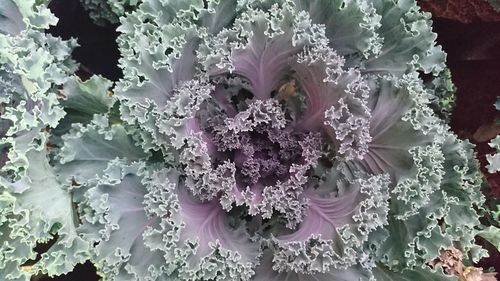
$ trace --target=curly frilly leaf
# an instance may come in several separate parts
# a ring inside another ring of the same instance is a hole
[[[0,59],[2,74],[7,73],[4,81],[8,81],[9,91],[3,93],[2,102],[10,104],[3,109],[2,119],[10,125],[6,135],[12,138],[2,140],[7,144],[12,147],[9,151],[9,160],[4,169],[13,171],[15,173],[22,170],[27,161],[23,154],[32,147],[45,145],[47,135],[42,131],[48,128],[55,128],[60,120],[65,114],[59,103],[56,86],[65,82],[68,74],[75,70],[75,65],[70,56],[71,49],[76,45],[76,41],[72,40],[66,42],[40,31],[57,22],[57,20],[44,5],[36,6],[34,1],[15,1],[26,27],[20,34],[6,35],[0,34]]]
[[[446,56],[441,47],[434,42],[438,35],[432,31],[430,21],[431,13],[422,12],[415,1],[397,1],[397,3],[391,0],[376,0],[372,2],[377,12],[381,17],[380,22],[380,27],[376,31],[383,40],[383,45],[379,53],[370,57],[366,62],[361,62],[368,73],[390,73],[394,75],[401,75],[405,73],[407,69],[421,70],[426,73],[432,72],[436,74],[440,72],[444,69]]]
[[[368,172],[377,174],[382,173],[389,173],[395,183],[410,172],[414,164],[414,160],[410,150],[433,142],[433,135],[428,132],[435,130],[439,121],[428,106],[427,94],[422,86],[414,76],[406,76],[402,79],[397,79],[386,77],[381,77],[377,79],[372,78],[368,83],[378,85],[372,88],[368,102],[368,106],[371,112],[370,127],[371,142],[367,145],[368,149],[363,158],[348,163]]]
[[[26,235],[31,233],[31,228],[25,226],[29,219],[29,211],[15,208],[16,198],[8,193],[3,191],[0,195],[0,248],[1,252],[0,257],[0,269],[2,272],[2,277],[13,280],[29,280],[30,273],[21,271],[19,267],[27,260],[35,257],[36,255],[32,249],[36,244],[36,239],[26,239]]]
[[[11,183],[3,179],[0,185],[2,189],[10,191],[12,195],[4,192],[2,196],[2,203],[9,203],[2,209],[6,212],[2,214],[2,259],[0,263],[2,270],[2,276],[8,280],[29,280],[29,276],[40,271],[52,276],[70,272],[76,264],[82,263],[87,259],[90,246],[88,242],[79,237],[76,228],[78,221],[77,215],[73,205],[71,193],[63,189],[57,180],[44,151],[31,151],[26,154],[30,164],[25,175],[21,180]],[[53,239],[51,247],[41,255],[41,259],[32,265],[30,270],[22,271],[21,266],[30,259],[34,260],[37,255],[33,248],[39,243],[45,243]]]
[[[491,155],[492,154],[486,155],[486,158],[489,163],[486,167],[489,173],[493,173],[500,172],[500,135],[498,135],[490,141],[489,144],[490,147],[496,150],[496,153]],[[498,112],[499,110],[500,112],[500,98],[496,98],[498,99],[494,105]],[[498,120],[495,121],[498,122]]]
[[[270,98],[271,93],[285,78],[286,71],[290,71],[290,66],[295,55],[299,53],[306,42],[312,42],[323,39],[318,26],[310,26],[310,19],[305,12],[296,12],[289,1],[285,1],[281,6],[273,5],[271,14],[261,10],[249,10],[244,12],[235,21],[234,25],[231,29],[222,31],[213,38],[208,38],[206,45],[200,47],[203,57],[199,55],[209,74],[215,76],[230,72],[238,75],[247,80],[249,85],[248,90],[252,91],[256,98],[261,99]]]
[[[74,124],[70,131],[61,137],[63,142],[58,158],[59,162],[56,166],[58,176],[62,182],[76,182],[77,185],[95,182],[103,174],[110,161],[121,159],[126,162],[131,162],[145,158],[149,155],[138,147],[132,135],[134,135],[133,131],[119,124],[108,124],[107,116],[96,115],[93,121],[89,124],[85,126],[78,123]]]
[[[60,104],[64,107],[65,115],[54,130],[52,131],[53,135],[51,141],[55,146],[62,147],[61,136],[68,133],[71,130],[72,124],[77,123],[84,125],[89,124],[93,119],[95,115],[102,115],[106,114],[112,124],[121,122],[117,113],[117,108],[111,109],[117,100],[109,90],[112,84],[111,81],[99,76],[93,76],[85,81],[81,81],[78,77],[74,76],[69,78],[58,93],[61,99]]]
[[[326,273],[333,269],[344,269],[364,262],[362,247],[363,243],[367,241],[370,233],[387,223],[388,201],[389,197],[388,190],[389,179],[388,175],[381,175],[365,179],[361,179],[351,182],[341,178],[335,179],[330,178],[324,185],[336,183],[339,189],[336,198],[333,194],[317,195],[313,190],[308,190],[305,195],[308,200],[308,209],[306,215],[301,224],[293,233],[276,237],[276,248],[273,260],[273,269],[279,272],[316,273]],[[323,189],[328,187],[318,187]]]
[[[387,268],[383,266],[378,266],[374,271],[374,275],[377,280],[392,281],[400,281],[398,280],[405,281],[421,280],[436,281],[452,281],[457,279],[451,276],[446,275],[441,272],[431,272],[426,269],[405,270],[402,272],[392,272]]]
[[[254,280],[257,281],[313,281],[369,281],[377,280],[392,281],[400,280],[409,281],[421,280],[440,281],[452,281],[457,279],[453,277],[444,275],[442,272],[433,272],[427,269],[422,268],[411,270],[408,269],[402,272],[395,272],[388,270],[388,268],[378,263],[372,272],[368,271],[360,266],[355,266],[339,270],[335,269],[326,272],[313,275],[304,274],[292,272],[283,272],[279,273],[275,271],[271,270],[272,261],[270,253],[265,253],[263,259],[261,266]]]
[[[111,81],[108,80],[99,76],[93,76],[85,81],[81,81],[78,77],[74,76],[69,78],[64,85],[60,93],[63,97],[63,101],[61,103],[67,113],[67,117],[71,118],[70,123],[79,123],[86,124],[93,118],[94,114],[103,114],[108,112],[115,102],[116,99],[113,97],[113,93],[109,91],[112,85]]]
[[[256,281],[322,281],[345,281],[349,280],[358,281],[371,281],[371,273],[360,266],[356,266],[348,268],[338,269],[332,269],[323,273],[318,273],[313,275],[294,272],[289,272],[285,271],[281,272],[277,272],[272,269],[273,261],[272,259],[273,255],[268,252],[263,255],[261,266],[257,268],[257,273],[254,279]]]
[[[336,38],[330,41],[330,46],[342,56],[347,56],[349,65],[354,64],[359,57],[363,56],[367,57],[373,54],[378,54],[382,46],[382,40],[379,36],[376,31],[380,26],[381,17],[376,11],[369,1],[353,1],[335,0],[335,1],[321,0],[309,1],[301,0],[294,1],[299,9],[307,11],[314,23],[322,24],[326,24],[326,34],[328,38]]]
[[[224,280],[248,280],[254,273],[253,269],[259,255],[259,244],[252,242],[246,232],[240,227],[234,227],[228,222],[220,205],[216,203],[203,203],[188,194],[186,189],[179,185],[179,173],[173,170],[162,170],[154,172],[145,171],[142,165],[135,164],[131,166],[122,166],[122,173],[107,184],[100,184],[86,191],[83,204],[91,208],[82,207],[82,210],[95,210],[85,214],[85,221],[81,229],[84,237],[98,243],[95,249],[95,259],[101,273],[108,278],[123,280],[196,280],[218,276]]]
[[[478,233],[480,224],[477,213],[476,208],[481,208],[484,198],[477,187],[482,181],[477,162],[472,155],[471,144],[458,140],[452,135],[448,135],[443,141],[428,148],[428,155],[417,156],[421,159],[416,161],[417,165],[413,176],[400,181],[394,191],[391,200],[391,211],[389,217],[388,238],[379,249],[379,254],[385,264],[391,268],[402,269],[415,266],[438,256],[441,248],[446,248],[457,242],[463,252],[470,252],[473,260],[477,261],[481,257],[485,255],[485,251],[474,244],[474,236]],[[432,165],[423,165],[425,161],[437,161],[441,162],[433,172],[425,167]],[[421,186],[424,192],[414,193],[412,186]],[[390,237],[399,237],[397,241]]]
[[[26,154],[30,164],[24,177],[20,180],[12,183],[2,182],[2,187],[11,192],[17,201],[15,215],[22,210],[28,212],[30,219],[22,227],[15,230],[17,231],[26,230],[24,239],[31,242],[29,253],[25,258],[33,257],[35,254],[32,248],[37,243],[48,241],[57,233],[58,237],[48,251],[42,254],[41,259],[33,267],[32,272],[40,271],[52,275],[70,272],[76,264],[84,262],[88,258],[89,244],[78,236],[76,229],[78,222],[75,211],[73,207],[71,194],[61,186],[56,179],[53,169],[49,164],[46,153],[42,151],[31,151]],[[30,189],[17,192],[20,188],[24,190],[25,186]]]
[[[498,151],[500,151],[500,136],[498,136],[491,140],[489,144],[489,146],[497,150],[497,154],[490,155],[486,155],[487,160],[489,163],[486,167],[490,173],[500,172],[500,154]]]
[[[2,204],[6,203],[1,224],[2,232],[0,240],[2,251],[0,278],[8,280],[29,280],[29,276],[41,271],[52,276],[70,272],[76,264],[84,262],[88,258],[89,244],[78,236],[76,229],[78,221],[74,208],[71,194],[56,178],[54,170],[50,162],[51,147],[49,131],[56,126],[65,113],[60,106],[56,88],[65,82],[68,74],[75,70],[75,65],[70,56],[70,52],[76,44],[74,40],[66,42],[44,33],[45,29],[58,21],[45,6],[34,1],[2,1],[2,7],[10,6],[7,19],[15,21],[18,29],[0,33],[0,71],[2,78],[2,129],[7,129],[2,136],[2,141],[8,149],[8,156],[2,173],[0,190],[2,194]],[[45,243],[51,240],[54,242],[47,251],[41,254],[39,259],[35,261],[36,255],[33,248],[40,243]],[[20,268],[31,259],[33,260],[31,267]],[[11,12],[17,9],[15,16]]]
[[[79,231],[84,238],[97,244],[93,251],[95,256],[93,260],[97,267],[100,274],[108,280],[154,280],[163,274],[165,263],[161,251],[151,249],[144,244],[143,233],[147,227],[158,222],[159,218],[148,218],[143,203],[147,190],[141,181],[142,177],[136,174],[144,166],[140,164],[134,164],[127,166],[120,163],[110,163],[108,170],[118,170],[118,173],[107,175],[107,179],[101,184],[90,188],[83,194],[80,206],[83,217]],[[163,278],[159,280],[167,280]]]
[[[156,1],[147,1],[141,5],[141,9],[130,14],[118,30],[123,34],[117,39],[123,55],[120,63],[125,66],[124,76],[131,79],[122,80],[117,86],[116,94],[122,105],[121,109],[122,119],[130,123],[136,123],[141,126],[145,149],[164,150],[170,145],[172,136],[166,135],[160,130],[168,131],[173,128],[160,128],[161,125],[156,124],[156,120],[166,119],[167,123],[172,116],[168,109],[176,110],[171,106],[189,100],[181,95],[191,92],[189,88],[177,95],[176,88],[182,86],[183,82],[193,79],[195,75],[195,57],[194,52],[198,45],[198,35],[201,31],[193,26],[176,22],[181,19],[175,17],[176,9],[169,10],[159,18],[146,11],[154,11],[161,10],[161,4]],[[152,23],[149,27],[156,35],[150,38],[145,31],[136,30],[136,22],[143,22],[148,21]],[[187,115],[184,119],[171,121],[178,127],[183,126],[191,116]],[[182,9],[187,9],[191,6],[183,1],[175,8]],[[201,88],[206,84],[195,79],[193,84],[199,84]],[[169,42],[169,51],[163,42]]]
[[[427,85],[433,92],[431,99],[431,107],[438,116],[443,119],[449,123],[451,116],[452,110],[455,104],[455,96],[456,88],[452,80],[451,73],[449,69],[445,69]]]
[[[108,23],[115,24],[119,23],[119,17],[124,16],[126,12],[128,12],[138,6],[141,0],[81,0],[83,7],[88,11],[89,15],[96,23],[100,25],[104,25]]]

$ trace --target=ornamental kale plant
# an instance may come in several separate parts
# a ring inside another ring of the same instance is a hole
[[[215,280],[295,281],[418,280],[458,280],[430,263],[448,249],[463,252],[465,263],[478,260],[487,254],[473,239],[484,228],[478,219],[486,210],[480,188],[482,177],[470,143],[457,138],[446,125],[454,88],[445,65],[446,54],[436,45],[429,14],[422,12],[413,0],[208,0],[84,1],[118,9],[120,62],[124,77],[115,83],[96,75],[84,81],[73,75],[77,65],[69,56],[76,40],[64,41],[43,32],[57,21],[43,1],[3,0],[0,5],[0,73],[2,154],[0,188],[0,277],[4,280],[28,280],[34,274],[60,275],[72,271],[76,264],[91,260],[104,280]],[[48,242],[48,250],[37,254],[33,248]]]

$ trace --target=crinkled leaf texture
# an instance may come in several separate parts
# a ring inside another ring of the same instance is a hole
[[[165,169],[150,173],[140,162],[129,166],[116,167],[122,169],[117,178],[108,177],[108,183],[100,184],[88,190],[84,195],[83,210],[93,210],[86,217],[80,230],[85,238],[99,243],[95,249],[95,261],[104,276],[121,280],[189,280],[210,279],[216,276],[229,280],[234,280],[244,276],[252,276],[254,266],[259,255],[259,244],[252,242],[244,229],[231,227],[219,205],[214,203],[202,203],[187,193],[187,189],[179,185],[179,173],[174,170]]]
[[[58,100],[57,87],[65,82],[67,78],[75,69],[75,65],[70,56],[71,49],[77,45],[75,41],[64,41],[43,33],[43,30],[56,23],[57,19],[53,16],[44,4],[35,5],[35,1],[2,1],[0,12],[3,23],[0,36],[0,79],[2,118],[2,147],[6,149],[2,151],[2,169],[0,181],[0,187],[2,210],[0,222],[0,280],[29,280],[30,275],[40,272],[46,273],[52,276],[70,272],[76,264],[84,262],[89,256],[90,245],[77,232],[78,218],[73,206],[72,193],[57,180],[54,168],[51,164],[51,153],[50,130],[56,126],[65,113]],[[37,244],[51,242],[53,242],[47,251],[38,256],[34,249]]]
[[[498,152],[492,155],[486,155],[487,160],[489,163],[486,167],[488,170],[488,172],[493,173],[500,172],[500,134],[490,141],[489,146],[493,148]],[[495,107],[495,108],[500,111],[500,98],[496,100]]]
[[[89,15],[97,24],[101,25],[110,24],[108,23],[114,24],[119,23],[119,17],[124,16],[126,12],[127,12],[137,7],[141,0],[80,0],[85,9],[88,11]]]
[[[488,172],[493,173],[500,172],[500,153],[497,152],[496,154],[486,156],[487,160],[489,163],[487,166]],[[489,144],[490,146],[498,151],[500,151],[500,136],[498,136],[491,140]]]
[[[74,41],[64,42],[41,32],[56,20],[44,7],[8,1],[0,7],[6,23],[0,36],[0,89],[2,93],[2,168],[0,194],[0,277],[9,280],[25,280],[40,270],[54,276],[70,271],[76,264],[90,259],[104,280],[178,281],[221,280],[304,281],[453,280],[426,265],[452,244],[475,261],[485,253],[473,240],[481,228],[479,218],[484,199],[479,191],[481,176],[469,142],[458,140],[445,123],[453,88],[444,63],[446,55],[436,43],[429,14],[422,12],[413,0],[366,0],[264,1],[202,0],[84,1],[115,20],[121,15],[118,40],[124,77],[115,84],[97,75],[84,82],[71,74],[75,67],[69,56]],[[20,267],[36,256],[32,248],[54,237],[55,242],[32,267]],[[419,79],[421,72],[434,78],[426,85]]]

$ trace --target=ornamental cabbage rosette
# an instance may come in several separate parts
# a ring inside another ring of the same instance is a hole
[[[233,0],[193,1],[144,0],[135,10],[121,18],[119,45],[124,76],[110,93],[111,82],[96,76],[85,82],[73,77],[53,81],[60,88],[52,103],[33,103],[62,113],[52,120],[23,103],[15,106],[21,113],[37,117],[25,119],[46,129],[24,130],[44,137],[35,137],[10,128],[5,140],[10,149],[4,170],[12,172],[5,182],[3,205],[28,202],[27,211],[49,203],[40,216],[59,240],[31,270],[41,270],[53,275],[66,272],[76,263],[90,258],[104,280],[278,280],[282,281],[309,280],[349,281],[362,280],[454,280],[426,264],[452,245],[476,261],[485,253],[473,240],[480,227],[479,217],[484,199],[479,191],[481,176],[469,142],[458,140],[439,116],[446,115],[451,85],[444,62],[447,55],[435,43],[429,14],[421,12],[413,0],[237,1]],[[28,215],[12,207],[12,212],[2,213],[0,223],[10,228],[0,236],[19,227],[15,222]],[[54,196],[60,207],[33,197],[42,188]],[[81,252],[80,260],[58,259],[58,267],[49,267],[50,257],[62,257]],[[25,169],[12,170],[14,159],[26,160]],[[419,77],[422,72],[436,78],[427,85]],[[31,149],[24,153],[17,149],[28,141]],[[24,121],[9,110],[12,122]],[[55,93],[39,91],[41,100]],[[19,278],[8,272],[6,279]]]

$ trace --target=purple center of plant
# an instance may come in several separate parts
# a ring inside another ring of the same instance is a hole
[[[297,128],[293,116],[298,114],[277,99],[271,98],[266,100],[248,99],[238,104],[223,103],[219,101],[205,104],[200,112],[204,112],[203,116],[198,116],[199,123],[209,147],[208,153],[211,167],[202,172],[191,177],[191,190],[201,199],[209,200],[217,196],[222,196],[221,200],[227,202],[225,208],[230,209],[233,203],[247,205],[252,216],[259,215],[263,218],[270,218],[277,214],[284,217],[288,228],[293,228],[301,219],[307,204],[301,193],[311,185],[310,178],[311,171],[317,164],[323,153],[320,133],[309,132]],[[189,166],[193,166],[200,161],[195,159],[184,162]],[[224,186],[221,194],[213,188],[213,184]]]
[[[246,184],[253,185],[259,182],[263,185],[268,185],[275,184],[278,179],[282,180],[288,177],[291,164],[299,161],[302,151],[299,141],[303,134],[299,133],[292,133],[291,130],[274,128],[269,124],[263,124],[255,127],[253,131],[241,132],[233,136],[228,132],[217,134],[214,140],[222,145],[217,146],[220,151],[229,153],[237,168],[237,172],[239,172],[238,179]],[[224,145],[224,141],[228,139],[232,139],[236,140],[236,144],[231,147]]]

